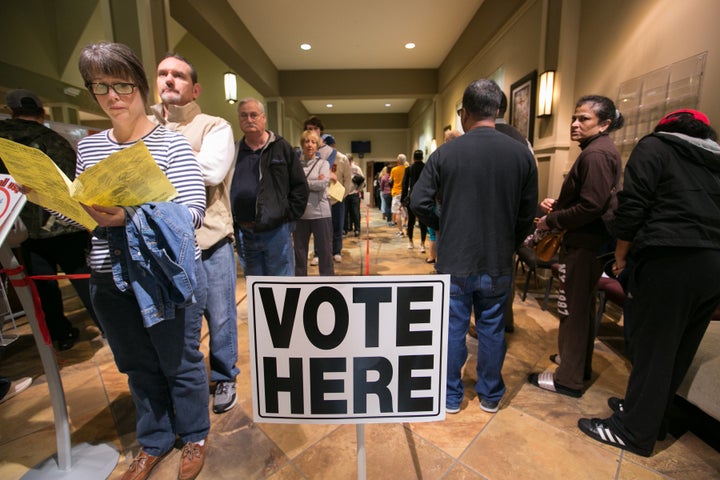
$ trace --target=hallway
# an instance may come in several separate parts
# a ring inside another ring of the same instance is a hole
[[[540,310],[544,285],[531,283],[531,294],[524,303],[517,294],[514,302],[515,332],[507,335],[508,349],[503,372],[508,391],[495,415],[480,410],[472,385],[477,341],[468,336],[470,356],[465,369],[466,392],[461,411],[441,422],[402,424],[368,424],[365,428],[368,479],[642,479],[697,479],[720,478],[720,453],[690,432],[658,443],[653,457],[644,458],[591,441],[576,428],[578,417],[609,416],[606,398],[623,394],[630,366],[621,353],[622,332],[617,323],[606,320],[596,345],[592,379],[583,398],[577,399],[542,391],[526,383],[527,373],[551,368],[549,355],[556,352],[557,323],[552,300],[549,312]],[[207,461],[198,479],[357,479],[355,426],[351,425],[257,424],[252,421],[246,292],[244,279],[239,276],[237,288],[239,348],[238,406],[224,415],[212,414]],[[73,349],[56,353],[68,404],[73,446],[83,442],[108,443],[121,452],[118,464],[109,479],[119,479],[138,449],[134,432],[134,411],[125,376],[118,373],[106,342],[80,305],[71,288],[67,287],[66,311],[73,324],[81,330],[80,338]],[[26,319],[19,319],[20,339],[7,348],[0,363],[0,374],[14,378],[31,375],[35,381],[29,389],[0,406],[0,479],[15,480],[56,451],[52,411],[41,365]],[[342,263],[335,265],[337,275],[365,275],[365,257],[369,257],[370,275],[423,275],[433,273],[419,249],[419,231],[415,233],[415,249],[407,250],[407,238],[395,238],[396,229],[387,227],[376,208],[364,215],[362,236],[345,238]],[[180,450],[174,449],[153,472],[152,479],[176,479]],[[204,327],[202,346],[207,353],[208,337]],[[310,266],[309,273],[317,274],[317,267]]]

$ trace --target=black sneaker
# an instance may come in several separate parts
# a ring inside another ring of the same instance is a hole
[[[498,411],[499,409],[499,402],[495,401],[495,402],[484,399],[482,399],[480,403],[480,408],[484,411],[490,413],[494,413]]]
[[[607,401],[608,406],[610,407],[613,412],[620,414],[624,413],[624,400],[617,397],[610,397]]]
[[[236,388],[236,384],[233,382],[218,382],[215,391],[213,399],[213,413],[223,413],[228,411],[234,407],[237,403]]]
[[[79,329],[73,326],[68,333],[62,338],[58,339],[57,344],[58,344],[57,349],[58,351],[62,351],[70,349],[73,347],[75,342],[79,336]]]
[[[643,449],[633,444],[628,440],[623,438],[616,432],[612,428],[605,419],[594,418],[581,418],[578,422],[578,426],[581,431],[598,442],[613,446],[633,453],[641,456],[648,457],[652,455],[652,450]]]

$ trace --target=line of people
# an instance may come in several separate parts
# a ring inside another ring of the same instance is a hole
[[[121,372],[126,373],[137,412],[136,434],[141,449],[122,479],[145,479],[179,439],[183,443],[178,479],[195,478],[204,466],[209,428],[209,382],[214,382],[213,412],[222,414],[236,405],[237,345],[235,290],[236,273],[233,240],[245,275],[289,276],[307,274],[309,237],[312,233],[320,274],[334,275],[333,263],[341,261],[343,233],[360,233],[359,216],[346,225],[344,208],[353,209],[362,188],[350,158],[337,151],[318,118],[306,120],[299,157],[287,140],[266,128],[265,106],[258,99],[246,98],[237,103],[242,138],[233,146],[232,131],[226,120],[203,114],[195,101],[202,91],[193,65],[183,57],[171,53],[159,63],[156,80],[161,102],[145,112],[150,87],[140,60],[126,45],[100,42],[82,50],[78,67],[89,92],[110,119],[113,127],[79,142],[74,175],[78,175],[111,154],[142,140],[179,194],[173,201],[130,207],[91,205],[84,206],[99,226],[91,233],[89,299]],[[689,109],[664,116],[653,135],[642,140],[628,162],[624,190],[620,190],[621,160],[607,133],[622,126],[622,117],[607,97],[587,96],[577,102],[570,135],[583,149],[564,182],[558,200],[544,199],[538,227],[567,229],[560,256],[567,307],[561,314],[556,371],[529,375],[529,382],[546,391],[580,397],[591,370],[593,293],[601,268],[597,253],[611,238],[606,214],[615,212],[615,274],[626,272],[632,302],[626,313],[632,370],[626,398],[610,402],[615,414],[609,419],[580,419],[579,428],[594,439],[649,456],[672,395],[682,379],[720,296],[720,286],[712,280],[720,273],[720,160],[720,148],[707,117]],[[413,228],[418,217],[423,248],[428,225],[437,235],[436,271],[451,275],[446,412],[459,413],[465,396],[461,373],[467,357],[466,337],[473,311],[478,335],[477,392],[482,410],[496,413],[506,392],[501,372],[506,349],[504,334],[512,301],[513,255],[532,227],[539,198],[536,160],[527,144],[496,127],[504,96],[495,81],[474,80],[464,91],[460,116],[464,134],[440,146],[424,164],[422,151],[415,151],[411,167],[401,153],[382,188],[390,187],[390,212],[399,236],[404,238],[402,208],[408,207],[408,248],[413,248]],[[171,262],[184,273],[167,279],[146,264],[150,259],[137,254],[137,244],[165,268]],[[210,379],[199,347],[202,316],[207,317],[210,334]],[[661,290],[654,279],[670,272],[674,280]],[[328,194],[335,183],[343,187],[343,193]]]
[[[583,96],[577,101],[570,128],[570,136],[583,149],[565,178],[558,199],[544,199],[539,206],[546,214],[535,220],[538,190],[536,162],[527,147],[498,132],[495,119],[503,94],[492,80],[477,80],[465,89],[460,116],[465,134],[433,151],[410,196],[410,208],[430,227],[440,230],[436,270],[451,276],[446,412],[453,414],[461,411],[464,395],[462,369],[467,358],[466,337],[473,312],[478,337],[476,390],[482,410],[496,413],[506,392],[501,371],[506,349],[504,334],[508,305],[512,303],[513,254],[532,228],[565,230],[559,256],[560,286],[558,352],[549,358],[558,365],[555,370],[529,374],[528,382],[541,390],[577,398],[583,395],[586,381],[592,378],[592,355],[594,340],[595,294],[607,252],[614,256],[611,273],[621,278],[627,297],[624,318],[628,358],[633,363],[625,398],[609,397],[610,418],[579,418],[578,429],[595,440],[644,456],[651,456],[656,441],[667,433],[667,418],[672,400],[690,365],[720,299],[720,285],[715,281],[720,271],[720,145],[706,115],[694,110],[676,110],[662,118],[651,134],[642,139],[629,157],[621,190],[622,161],[609,133],[623,126],[623,117],[609,98],[596,95]]]

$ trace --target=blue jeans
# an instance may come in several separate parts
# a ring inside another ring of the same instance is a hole
[[[134,292],[129,289],[124,292],[117,289],[111,274],[91,274],[90,290],[93,306],[105,333],[119,371],[127,374],[129,387],[136,409],[136,433],[138,442],[149,455],[162,455],[173,447],[177,434],[183,443],[199,441],[207,437],[210,426],[208,406],[209,402],[209,391],[207,375],[203,354],[199,351],[202,314],[205,307],[207,284],[204,270],[199,259],[196,263],[196,303],[188,307],[177,309],[175,319],[162,321],[146,329]]]
[[[392,223],[392,214],[391,210],[392,202],[392,196],[389,192],[388,194],[382,194],[383,204],[383,213],[385,214],[387,223]]]
[[[245,268],[245,276],[255,275],[260,276],[294,276],[294,251],[292,241],[292,233],[296,223],[287,221],[272,231],[256,232],[251,228],[239,227],[236,231],[236,237],[238,253],[244,262]]]
[[[209,344],[210,370],[210,382],[227,381],[234,382],[236,377],[240,372],[236,364],[238,356],[237,321],[237,310],[235,300],[237,271],[232,243],[225,238],[224,244],[213,251],[209,250],[203,251],[203,259],[202,264],[207,276],[208,286],[207,302],[204,314],[208,324],[210,340]]]
[[[333,230],[332,245],[332,251],[333,255],[337,255],[341,254],[343,243],[343,233],[345,213],[345,207],[343,202],[340,201],[335,203],[331,206],[332,226]]]
[[[460,407],[465,390],[462,379],[462,370],[468,355],[466,336],[468,332],[471,313],[474,307],[476,327],[478,338],[477,361],[477,374],[478,378],[475,389],[480,398],[493,402],[500,401],[505,393],[505,387],[501,372],[506,350],[504,326],[504,311],[511,287],[511,275],[493,277],[486,275],[476,275],[465,277],[451,276],[449,314],[447,392],[446,405],[452,408]]]

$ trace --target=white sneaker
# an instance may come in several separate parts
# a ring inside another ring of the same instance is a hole
[[[425,247],[426,246],[422,245],[420,247],[420,253],[425,253],[426,251]]]
[[[314,256],[310,263],[311,266],[317,266],[319,263],[319,258]]]
[[[412,250],[414,247],[413,243],[410,241],[409,243],[408,241],[408,245],[407,249],[409,250]]]
[[[333,258],[336,263],[340,263],[342,262],[342,258],[340,254],[337,254],[333,256]]]

